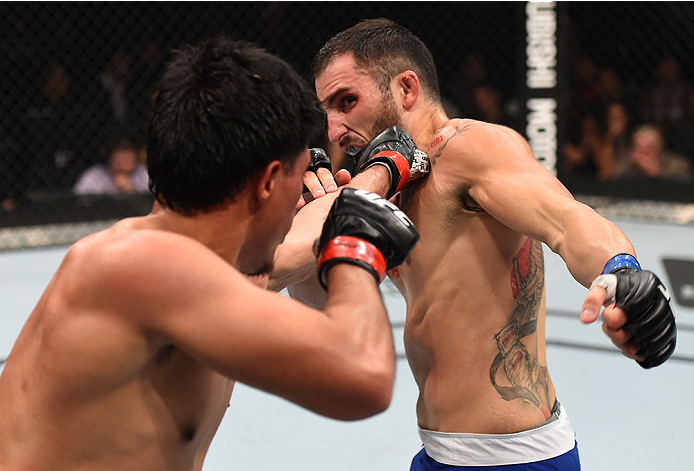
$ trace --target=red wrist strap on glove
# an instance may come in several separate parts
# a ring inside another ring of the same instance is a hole
[[[386,268],[386,260],[380,251],[372,244],[362,239],[351,236],[337,236],[326,243],[321,252],[318,259],[319,280],[324,289],[327,289],[327,274],[328,270],[333,264],[343,262],[356,264],[366,269],[373,274],[378,285],[384,279]]]
[[[386,150],[379,153],[363,164],[361,171],[362,170],[376,164],[381,164],[386,166],[391,173],[391,181],[394,181],[397,177],[397,184],[395,188],[391,188],[387,197],[391,197],[403,188],[410,178],[410,164],[404,156],[398,152]],[[392,175],[393,171],[397,171],[400,176]]]

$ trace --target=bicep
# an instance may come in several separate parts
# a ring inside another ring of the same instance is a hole
[[[450,142],[445,151],[452,156],[448,159],[441,158],[440,162],[448,162],[449,169],[446,173],[452,175],[452,184],[459,188],[465,188],[469,195],[486,212],[500,222],[511,229],[546,242],[554,238],[561,229],[564,209],[575,202],[574,198],[555,176],[541,165],[535,158],[525,139],[512,129],[497,125],[481,124],[469,128]]]
[[[470,181],[470,194],[486,212],[503,224],[513,230],[545,243],[550,249],[561,256],[576,279],[586,285],[598,274],[606,261],[614,254],[633,250],[630,243],[618,228],[589,207],[577,201],[557,178],[536,160],[529,146],[521,136],[509,129],[499,130],[504,136],[488,141],[485,148],[473,146],[472,151],[477,153],[477,160]]]
[[[237,273],[235,279],[216,283],[211,279],[207,288],[187,293],[195,298],[191,301],[182,300],[183,307],[161,321],[160,332],[182,351],[223,375],[251,386],[282,397],[318,413],[337,418],[363,418],[374,406],[381,407],[383,392],[392,387],[393,359],[392,339],[386,314],[377,289],[370,274],[358,267],[343,264],[330,271],[337,272],[346,283],[337,284],[324,313],[284,296],[258,288]],[[355,300],[346,285],[353,286],[363,294]]]
[[[566,217],[576,202],[566,188],[549,172],[539,164],[535,165],[511,165],[507,168],[491,170],[470,189],[470,196],[490,215],[510,229],[546,243],[551,246],[561,237],[566,228]]]
[[[287,297],[262,289],[208,249],[185,238],[154,233],[124,245],[122,251],[107,250],[111,260],[107,275],[100,275],[98,296],[112,299],[111,313],[123,318],[140,337],[147,339],[150,354],[167,345],[173,346],[205,366],[229,378],[286,398],[312,410],[335,417],[360,417],[375,404],[382,404],[382,386],[390,379],[392,385],[392,340],[385,309],[371,275],[362,268],[342,263],[332,269],[329,283],[333,291],[324,312],[309,307]],[[352,289],[361,294],[355,299]]]
[[[200,246],[184,243],[167,245],[165,241],[154,251],[149,247],[139,250],[130,246],[130,254],[140,261],[136,264],[119,262],[104,283],[104,296],[109,296],[119,307],[119,311],[155,345],[174,345],[180,350],[223,375],[259,387],[271,387],[263,382],[266,378],[275,376],[292,361],[299,365],[311,359],[306,353],[321,350],[336,329],[329,325],[329,319],[325,314],[279,294],[268,291],[260,287],[210,251]]]
[[[157,329],[181,350],[223,375],[250,385],[271,391],[277,388],[272,382],[284,377],[289,368],[299,366],[317,352],[330,331],[327,327],[328,319],[325,315],[284,296],[259,288],[237,273],[227,274],[225,279],[207,279],[203,286],[204,276],[195,281],[197,285],[176,294],[177,302],[169,308],[169,312],[160,314]],[[322,330],[324,337],[318,335]]]

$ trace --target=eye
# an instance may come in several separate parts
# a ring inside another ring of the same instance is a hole
[[[350,109],[355,105],[357,101],[356,97],[348,95],[344,97],[343,97],[340,102],[340,109],[342,112],[346,112]]]

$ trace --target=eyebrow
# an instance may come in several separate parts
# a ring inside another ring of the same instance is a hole
[[[347,92],[349,89],[348,87],[344,87],[337,90],[331,94],[323,100],[320,103],[322,107],[326,108],[332,105],[336,98],[338,96],[343,93]]]

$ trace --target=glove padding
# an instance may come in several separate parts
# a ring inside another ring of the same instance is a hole
[[[428,155],[418,149],[412,137],[404,130],[396,126],[392,126],[387,128],[373,139],[369,143],[354,160],[360,172],[376,164],[385,165],[390,174],[391,184],[387,195],[389,199],[403,188],[410,178],[428,173],[430,168]]]
[[[373,275],[378,285],[383,279],[386,271],[403,263],[419,239],[419,235],[413,224],[405,214],[396,206],[375,194],[346,187],[336,199],[325,222],[318,244],[318,277],[323,288],[327,290],[327,272],[336,263],[353,263],[366,269]]]
[[[315,173],[320,168],[325,168],[332,172],[332,167],[330,159],[325,150],[321,148],[309,148],[311,160],[305,172]],[[311,192],[304,183],[302,193],[306,193]]]
[[[616,306],[622,308],[626,314],[628,320],[622,328],[633,336],[628,342],[641,346],[636,355],[643,357],[644,361],[638,361],[639,365],[646,369],[661,365],[671,356],[675,349],[677,332],[674,314],[670,302],[670,296],[665,287],[656,275],[649,271],[643,271],[630,267],[621,267],[614,270],[608,275],[601,275],[594,281],[592,286],[599,285],[604,287],[607,291],[607,305],[614,302]]]
[[[321,148],[309,148],[311,159],[308,167],[306,171],[316,172],[318,168],[325,168],[332,172],[332,167],[330,159],[327,154],[325,150]]]

